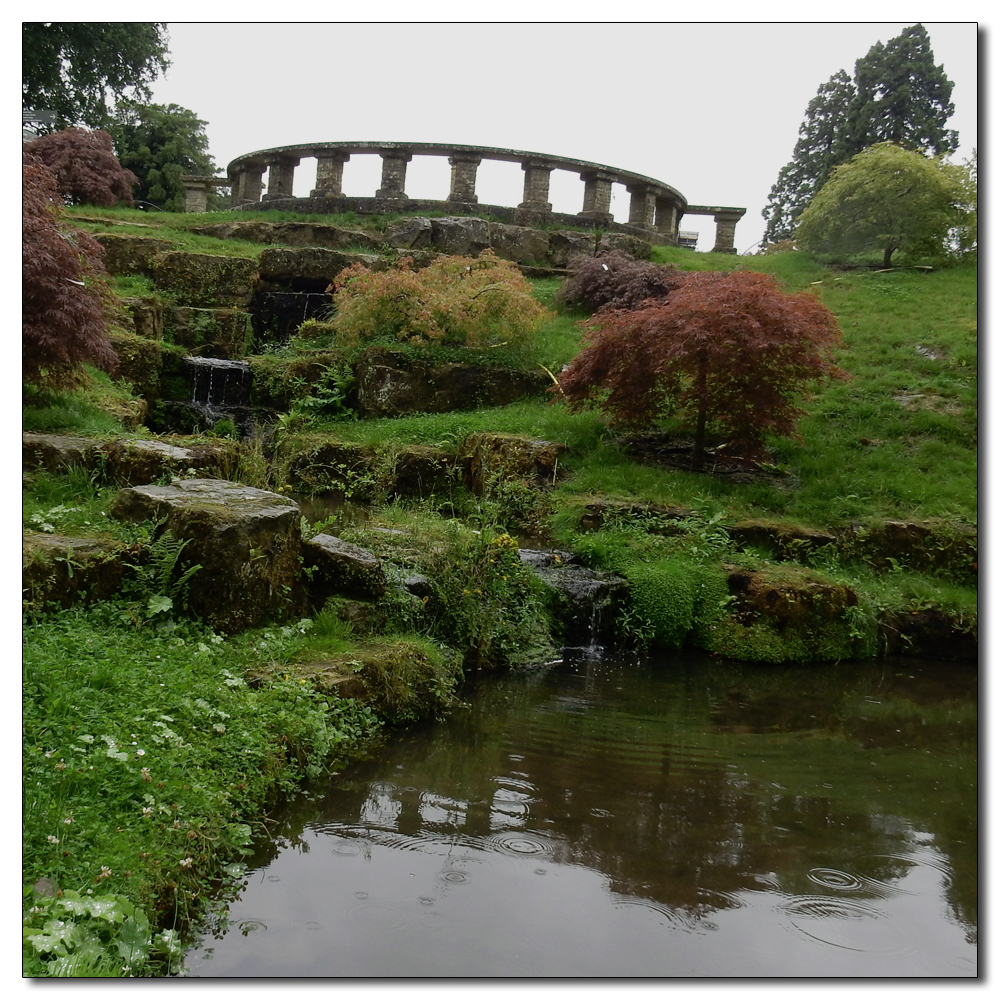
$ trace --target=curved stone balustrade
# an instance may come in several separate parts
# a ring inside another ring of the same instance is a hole
[[[356,142],[324,142],[262,149],[236,158],[227,167],[235,208],[292,199],[294,171],[303,158],[316,158],[316,187],[307,199],[295,199],[297,209],[330,212],[352,210],[361,213],[439,209],[463,215],[482,213],[505,215],[515,224],[526,225],[559,221],[633,231],[659,242],[678,243],[679,222],[684,215],[711,215],[716,223],[715,252],[734,252],[735,226],[746,208],[693,206],[672,186],[650,177],[592,162],[513,149],[431,143]],[[520,163],[524,174],[523,201],[515,208],[479,205],[476,190],[477,168],[484,159]],[[439,202],[413,201],[405,192],[406,166],[413,156],[446,156],[452,169],[448,199]],[[346,197],[342,189],[344,164],[355,154],[379,155],[382,159],[381,184],[373,198]],[[550,175],[556,169],[577,173],[584,184],[582,210],[575,216],[557,215],[548,199]],[[612,184],[623,184],[630,195],[628,224],[616,223],[610,209]],[[268,174],[267,192],[262,191],[265,170]]]

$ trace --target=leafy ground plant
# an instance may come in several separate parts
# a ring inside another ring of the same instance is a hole
[[[261,630],[228,640],[195,623],[177,619],[165,628],[138,623],[115,602],[24,622],[23,737],[23,828],[25,968],[28,975],[154,975],[170,957],[149,935],[145,947],[138,942],[147,927],[184,933],[198,913],[220,872],[241,860],[267,801],[333,766],[342,754],[379,730],[372,710],[280,675],[252,689],[243,678],[245,669],[291,655],[304,643],[310,621]],[[136,947],[131,959],[121,957],[124,946]]]

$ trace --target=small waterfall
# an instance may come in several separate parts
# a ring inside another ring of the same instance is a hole
[[[185,357],[184,364],[191,386],[191,402],[201,404],[210,408],[222,408],[249,405],[252,379],[249,363],[244,361],[231,361],[213,358]]]
[[[575,557],[570,553],[540,550],[520,549],[521,562],[531,567],[542,580],[559,595],[564,648],[573,649],[591,658],[600,658],[613,639],[614,627],[614,615],[605,614],[619,602],[627,584],[622,578],[589,570],[575,562]]]
[[[325,311],[332,303],[332,296],[323,292],[307,291],[259,291],[254,297],[251,307],[251,323],[254,335],[254,349],[259,351],[264,346],[286,344],[304,321]]]
[[[190,356],[183,359],[183,371],[189,387],[189,398],[185,400],[164,400],[161,404],[163,429],[183,433],[200,433],[211,430],[222,420],[231,420],[242,437],[251,434],[257,421],[273,416],[266,411],[251,407],[252,373],[248,362]]]

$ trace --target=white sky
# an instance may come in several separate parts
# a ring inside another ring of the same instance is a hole
[[[221,172],[238,155],[274,146],[329,141],[414,141],[499,146],[593,161],[654,177],[677,188],[691,204],[738,206],[748,209],[736,232],[737,250],[747,250],[763,236],[761,211],[780,168],[789,161],[808,102],[837,69],[853,75],[854,64],[873,44],[896,37],[918,18],[894,22],[473,23],[169,22],[170,69],[153,84],[153,102],[185,106],[206,122],[211,153]],[[952,127],[960,132],[959,162],[977,145],[977,26],[975,22],[925,22],[936,60],[954,83]],[[476,186],[481,204],[515,205],[522,200],[523,173],[518,165],[483,161]],[[415,157],[408,166],[406,191],[412,197],[445,198],[450,170],[445,157]],[[351,196],[372,196],[380,183],[380,157],[355,155],[344,169],[344,191]],[[577,174],[554,171],[549,196],[555,210],[574,214],[582,208],[583,185]],[[687,215],[680,228],[702,232],[699,249],[710,249],[715,234],[712,220]],[[294,193],[304,197],[314,185],[315,160],[308,158],[297,168]],[[627,221],[629,195],[616,183],[611,211]]]

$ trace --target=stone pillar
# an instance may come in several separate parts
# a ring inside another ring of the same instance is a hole
[[[185,189],[185,212],[192,213],[204,213],[207,209],[208,195],[215,182],[215,178],[210,176],[190,175],[182,175],[180,179]]]
[[[478,203],[478,197],[475,190],[477,169],[483,157],[469,153],[456,153],[449,157],[449,163],[451,167],[451,181],[448,202],[465,203]]]
[[[412,154],[408,150],[394,149],[384,149],[380,153],[383,160],[381,186],[376,193],[376,198],[380,200],[402,202],[407,200],[405,188],[406,165],[412,158]]]
[[[655,200],[655,228],[661,235],[676,240],[679,223],[682,213],[678,211],[677,203],[670,197],[657,196]]]
[[[338,198],[342,196],[343,171],[344,165],[350,158],[350,153],[333,150],[317,154],[316,188],[310,192],[310,197]]]
[[[262,177],[266,168],[264,164],[253,163],[244,165],[239,168],[233,180],[233,195],[234,205],[246,202],[260,202],[263,186]]]
[[[547,222],[551,215],[552,207],[548,200],[550,176],[556,164],[538,159],[530,159],[522,162],[522,169],[525,173],[523,201],[516,209],[513,222],[517,225],[529,225]]]
[[[616,178],[614,174],[603,171],[590,171],[579,174],[585,184],[583,210],[577,215],[602,223],[609,224],[614,221],[610,208],[612,191],[611,186]]]
[[[550,175],[555,166],[540,160],[529,160],[522,163],[522,169],[525,173],[523,201],[518,207],[524,209],[545,212],[551,212],[552,207],[548,200]]]
[[[269,171],[268,188],[264,200],[279,198],[291,197],[293,190],[294,170],[301,160],[297,158],[283,155],[268,162]]]
[[[716,226],[716,238],[713,252],[734,254],[737,252],[734,244],[736,224],[745,213],[745,209],[724,211],[715,214],[714,219]]]
[[[648,229],[654,228],[657,199],[656,189],[646,184],[636,184],[626,186],[630,196],[630,204],[628,224],[632,226]]]

